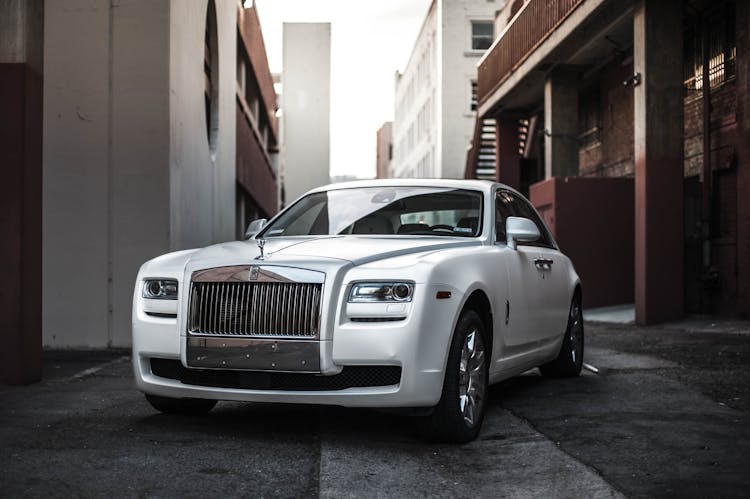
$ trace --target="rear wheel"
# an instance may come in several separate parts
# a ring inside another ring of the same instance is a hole
[[[176,398],[166,397],[149,394],[145,394],[147,401],[157,410],[161,412],[170,414],[193,415],[202,415],[207,413],[217,404],[216,400],[188,398]]]
[[[583,364],[584,342],[584,329],[580,296],[576,295],[571,304],[567,326],[562,345],[559,353],[556,359],[539,367],[543,375],[549,377],[574,377],[579,375]]]
[[[447,363],[441,399],[430,415],[419,419],[419,429],[425,437],[435,440],[460,443],[471,441],[478,435],[484,417],[488,380],[488,365],[484,339],[485,329],[480,316],[473,310],[467,310],[462,313],[455,329]]]

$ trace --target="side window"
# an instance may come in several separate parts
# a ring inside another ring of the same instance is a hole
[[[500,190],[496,192],[495,215],[496,242],[506,242],[506,232],[505,228],[506,224],[506,219],[510,216],[517,216],[513,202],[515,198],[509,191]]]
[[[511,216],[523,217],[531,220],[536,224],[541,236],[540,240],[529,243],[523,243],[524,245],[548,247],[553,247],[547,231],[536,212],[528,202],[509,191],[499,190],[496,195],[496,204],[495,208],[496,214],[496,241],[501,242],[506,242],[506,233],[505,229],[506,219]]]
[[[530,219],[535,223],[540,233],[540,239],[534,242],[526,243],[522,243],[531,246],[553,247],[547,231],[544,225],[533,207],[525,200],[515,196],[514,203],[518,216]]]

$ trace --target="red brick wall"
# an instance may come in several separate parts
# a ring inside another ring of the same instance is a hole
[[[737,139],[736,134],[736,80],[731,80],[711,90],[711,163],[713,169],[721,169],[731,167],[734,148]],[[702,100],[700,92],[691,91],[685,99],[685,176],[701,175],[703,156],[703,121]]]
[[[634,133],[633,128],[633,96],[631,87],[625,87],[621,82],[633,74],[632,64],[623,65],[618,61],[603,69],[598,84],[601,98],[600,107],[600,144],[579,149],[579,168],[581,176],[590,177],[629,177],[634,175],[633,150]]]

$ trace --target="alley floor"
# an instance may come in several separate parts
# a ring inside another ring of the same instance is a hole
[[[682,326],[640,328],[635,326],[588,323],[585,362],[595,368],[575,379],[549,380],[532,371],[493,387],[483,430],[476,442],[458,446],[427,443],[418,438],[409,418],[372,411],[318,406],[221,403],[208,416],[191,418],[157,414],[133,387],[128,352],[46,352],[44,381],[27,387],[0,387],[0,489],[5,497],[613,497],[745,497],[750,487],[750,330],[746,325],[715,330]]]

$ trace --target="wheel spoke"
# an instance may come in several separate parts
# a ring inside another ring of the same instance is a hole
[[[483,367],[484,361],[484,351],[478,351],[475,355],[471,360],[469,368],[469,371],[473,373],[479,371]]]
[[[462,347],[459,369],[459,407],[464,420],[468,425],[473,426],[480,412],[483,401],[486,382],[484,374],[485,352],[481,335],[477,329],[473,329],[467,334]]]

